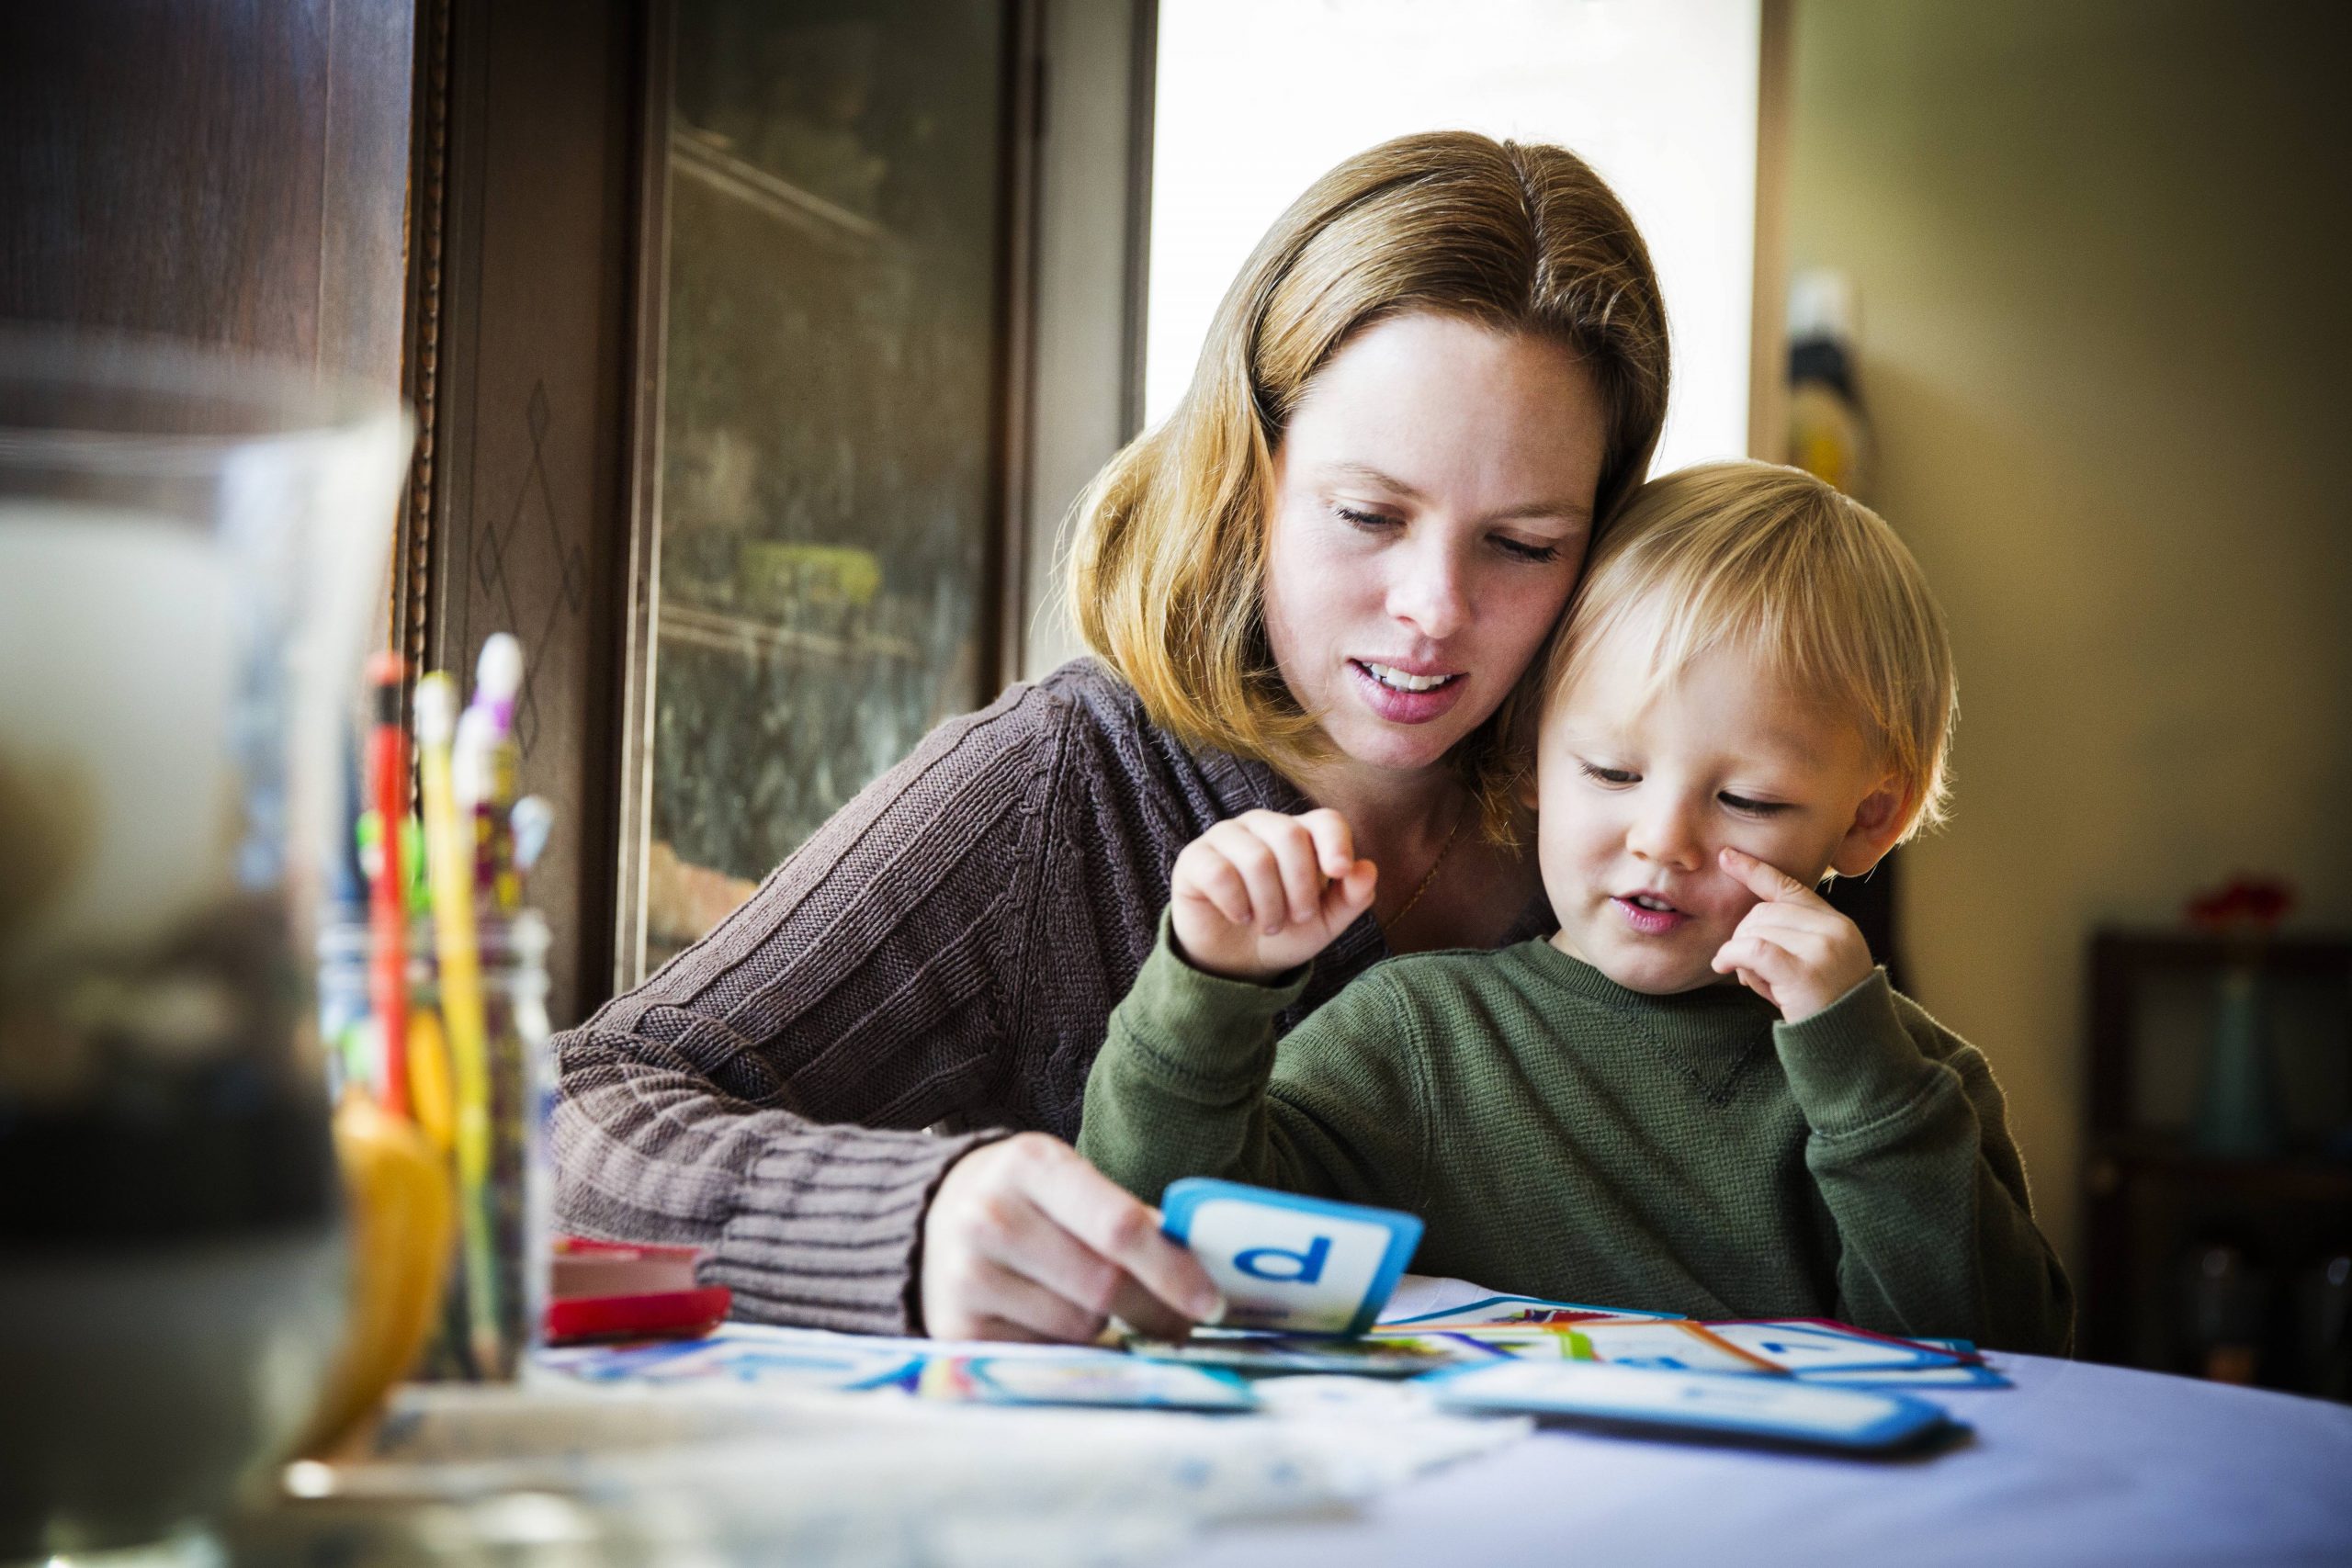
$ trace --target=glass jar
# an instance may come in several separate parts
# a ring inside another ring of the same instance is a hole
[[[322,893],[346,840],[338,752],[389,547],[409,430],[392,397],[195,351],[43,333],[0,333],[0,1559],[141,1545],[199,1524],[270,1468],[309,1417],[343,1330],[344,1242],[306,963]]]
[[[468,1303],[484,1287],[467,1274],[479,1261],[460,1254],[452,1271],[444,1326],[417,1370],[422,1377],[496,1381],[517,1376],[524,1356],[542,1337],[550,1241],[552,1186],[546,1132],[555,1093],[547,1010],[548,928],[535,910],[508,917],[477,913],[476,932],[491,1082],[492,1174],[481,1223],[491,1236],[491,1276],[484,1298],[494,1304],[487,1329]],[[369,1007],[368,976],[372,937],[362,909],[346,909],[322,931],[318,947],[320,1026],[330,1072],[338,1083],[376,1088],[384,1058]],[[455,1144],[455,1073],[441,1017],[435,930],[428,914],[413,918],[405,941],[409,1018],[407,1050],[409,1100],[420,1126],[446,1156]]]

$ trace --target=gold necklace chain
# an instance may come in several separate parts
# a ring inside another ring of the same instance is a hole
[[[1457,818],[1429,869],[1407,900],[1382,926],[1384,938],[1393,932],[1432,885],[1446,861],[1470,812],[1466,804],[1457,815]]]

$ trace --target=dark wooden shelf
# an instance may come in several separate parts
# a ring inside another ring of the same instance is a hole
[[[2344,987],[2345,1011],[2352,1017],[2352,935],[2307,930],[2279,931],[2256,940],[2184,929],[2108,929],[2093,932],[2088,946],[2087,1074],[2083,1166],[2086,1269],[2079,1344],[2090,1359],[2176,1371],[2190,1370],[2213,1354],[2242,1356],[2261,1382],[2299,1392],[2342,1392],[2344,1346],[2313,1347],[2299,1314],[2297,1281],[2317,1259],[2337,1255],[2352,1237],[2352,1163],[2305,1145],[2268,1158],[2226,1158],[2201,1152],[2183,1128],[2137,1125],[2135,1083],[2145,1069],[2141,1002],[2149,983],[2183,977],[2214,987],[2235,966],[2249,965],[2269,984]],[[2237,1253],[2247,1278],[2236,1287],[2239,1322],[2226,1332],[2197,1319],[2184,1297],[2184,1262],[2206,1246]],[[2352,1106],[2302,1106],[2306,1124],[2341,1122]],[[2336,1043],[2352,1051],[2352,1032]]]
[[[2290,929],[2256,940],[2168,928],[2109,928],[2095,932],[2091,940],[2094,966],[2109,954],[2125,958],[2136,968],[2167,970],[2222,968],[2234,962],[2250,961],[2266,975],[2346,975],[2352,966],[2352,933]]]
[[[2109,1134],[2094,1143],[2086,1164],[2086,1180],[2095,1193],[2104,1194],[2136,1178],[2204,1186],[2236,1196],[2299,1201],[2352,1203],[2352,1163],[2311,1155],[2291,1155],[2258,1159],[2224,1158],[2204,1154],[2180,1142],[2153,1134]]]

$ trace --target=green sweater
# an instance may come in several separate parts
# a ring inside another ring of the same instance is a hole
[[[1883,1333],[1959,1337],[2013,1350],[2064,1354],[2072,1348],[2072,1295],[2059,1262],[2031,1220],[2025,1174],[1984,1058],[1875,974],[1823,1011],[1792,1026],[1746,988],[1725,985],[1660,998],[1630,991],[1540,940],[1493,953],[1433,952],[1379,964],[1275,1043],[1273,1019],[1304,987],[1305,972],[1265,986],[1206,976],[1175,955],[1164,919],[1159,944],[1116,1011],[1087,1086],[1079,1149],[1111,1178],[1148,1202],[1179,1177],[1213,1176],[1412,1212],[1428,1226],[1413,1268],[1516,1292],[1702,1317],[1829,1316]]]

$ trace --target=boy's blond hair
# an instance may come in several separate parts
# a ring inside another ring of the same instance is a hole
[[[1596,653],[1646,645],[1654,692],[1710,649],[1727,647],[1852,722],[1905,793],[1904,839],[1943,821],[1948,811],[1947,756],[1956,705],[1955,678],[1945,620],[1911,551],[1878,514],[1801,469],[1729,460],[1685,468],[1651,481],[1635,493],[1594,548],[1571,610],[1557,634],[1543,675],[1545,708],[1571,688]],[[1639,633],[1638,640],[1618,639],[1621,629]]]
[[[1117,454],[1080,502],[1067,587],[1085,644],[1136,690],[1153,722],[1183,740],[1287,768],[1326,754],[1317,716],[1304,711],[1275,668],[1261,609],[1273,452],[1314,378],[1354,334],[1386,318],[1423,310],[1566,344],[1593,377],[1606,417],[1595,519],[1604,520],[1644,477],[1666,412],[1669,357],[1662,298],[1645,246],[1623,204],[1589,165],[1566,150],[1452,130],[1401,137],[1348,159],[1318,180],[1273,224],[1230,288],[1208,333],[1189,391],[1169,420]],[[1510,813],[1510,702],[1457,748],[1452,761],[1480,797],[1492,829]]]

